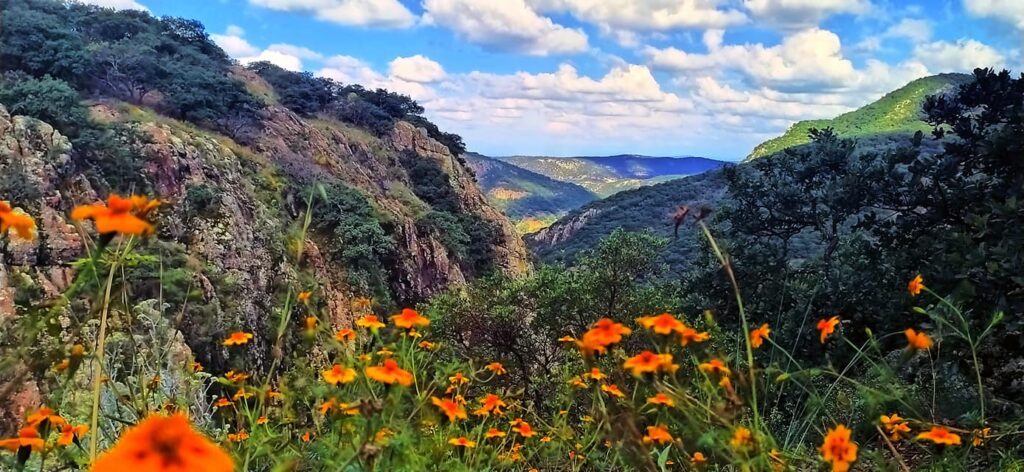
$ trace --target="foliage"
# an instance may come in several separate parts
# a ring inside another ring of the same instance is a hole
[[[503,162],[542,175],[554,180],[578,185],[600,197],[605,198],[620,192],[714,170],[731,164],[721,161],[699,157],[663,157],[628,155],[613,155],[615,156],[581,157],[514,156],[499,158]]]
[[[79,133],[79,129],[88,119],[87,111],[79,104],[80,100],[78,92],[65,82],[46,75],[39,79],[34,78],[23,73],[6,73],[0,79],[0,103],[3,103],[11,115],[21,115],[33,117],[48,123],[70,137],[76,137]]]
[[[531,217],[541,219],[546,219],[561,215],[596,199],[594,194],[577,185],[552,179],[543,175],[518,167],[500,160],[468,152],[464,156],[475,174],[477,183],[487,195],[489,202],[511,218],[516,219]]]

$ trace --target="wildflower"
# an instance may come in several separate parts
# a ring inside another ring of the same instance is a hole
[[[407,336],[411,338],[416,339],[424,336],[414,328],[410,330],[406,333],[402,333],[403,336]]]
[[[391,357],[394,353],[394,351],[392,351],[386,347],[382,347],[381,349],[377,351],[377,354],[381,357]]]
[[[899,440],[902,434],[908,433],[911,431],[906,421],[896,413],[891,414],[893,415],[881,415],[880,420],[885,431],[889,433],[890,440],[895,441]]]
[[[566,335],[558,339],[559,342],[574,343],[578,340],[577,339],[571,336]]]
[[[785,469],[785,461],[780,450],[774,448],[769,451],[768,456],[772,463],[772,469],[775,471],[781,471]]]
[[[454,422],[458,419],[467,419],[467,415],[463,407],[453,400],[446,398],[442,399],[437,397],[431,397],[431,402],[436,406],[448,417],[449,421]]]
[[[631,329],[610,319],[605,318],[596,322],[592,328],[584,334],[578,344],[585,353],[606,353],[608,347],[621,341],[622,337],[631,333]]]
[[[917,435],[916,439],[921,440],[928,440],[940,445],[961,445],[961,440],[960,436],[954,433],[950,432],[947,428],[939,426],[933,426],[930,431],[924,432]]]
[[[83,437],[89,431],[89,427],[85,425],[72,426],[71,424],[64,424],[61,429],[60,436],[57,441],[58,445],[67,446],[73,442]]]
[[[246,440],[249,438],[249,434],[244,430],[242,430],[237,433],[229,433],[227,436],[228,441],[233,442],[241,442]]]
[[[601,387],[601,390],[611,395],[621,398],[626,395],[614,384],[608,385],[604,383]]]
[[[520,418],[518,418],[511,422],[512,427],[512,431],[516,433],[525,438],[533,437],[536,433],[528,423]]]
[[[7,201],[0,201],[0,234],[7,233],[12,229],[18,237],[25,240],[32,240],[35,236],[36,223],[31,217],[18,210],[13,209]]]
[[[722,377],[719,382],[718,385],[728,391],[732,391],[733,388],[730,380],[729,377]]]
[[[395,432],[387,427],[383,427],[374,434],[374,442],[381,444],[386,443],[388,439],[394,436]]]
[[[409,372],[400,368],[394,359],[386,359],[381,366],[372,366],[365,369],[366,376],[372,379],[387,384],[392,384],[397,383],[403,386],[408,386],[412,384],[414,380],[413,375]]]
[[[851,441],[851,430],[842,425],[838,425],[833,429],[829,429],[825,437],[822,445],[819,449],[825,462],[831,463],[833,472],[844,472],[848,471],[852,463],[857,460],[857,453],[858,447],[855,443]]]
[[[215,407],[220,408],[226,407],[232,405],[233,403],[232,401],[222,397],[217,400],[214,404]]]
[[[225,374],[225,378],[231,382],[236,383],[241,382],[249,378],[249,374],[242,372],[236,372],[232,370]]]
[[[356,326],[370,329],[371,331],[375,331],[385,326],[385,324],[375,315],[366,315],[356,320]]]
[[[331,409],[338,405],[335,399],[331,399],[319,405],[319,409],[321,416],[325,416],[329,413]]]
[[[361,362],[367,362],[371,360],[372,360],[372,356],[370,354],[362,353],[357,356],[357,360]]]
[[[571,379],[570,379],[568,383],[573,386],[577,388],[587,388],[587,384],[580,376],[576,376]]]
[[[707,459],[703,453],[698,451],[699,452],[694,452],[691,458],[691,462],[694,464],[700,464],[705,463]]]
[[[923,283],[923,279],[921,274],[917,274],[908,284],[907,289],[911,296],[917,296],[926,287]]]
[[[200,362],[192,362],[191,365],[193,372],[202,372],[204,369]]]
[[[302,291],[298,293],[296,297],[298,301],[304,303],[304,304],[309,302],[312,292],[308,291]]]
[[[498,376],[503,375],[507,372],[501,363],[497,362],[491,362],[484,367],[493,373]]]
[[[55,426],[59,426],[66,423],[65,419],[56,414],[53,410],[45,406],[41,406],[37,411],[27,416],[27,421],[28,425],[40,429],[44,429],[46,425]]]
[[[239,388],[233,396],[231,400],[237,401],[241,399],[247,399],[253,397],[254,393],[247,391],[243,388]]]
[[[229,335],[229,337],[223,341],[223,345],[227,346],[240,345],[248,343],[252,339],[254,335],[252,333],[240,332],[234,332]]]
[[[234,470],[234,465],[230,456],[192,428],[187,418],[182,413],[169,416],[152,415],[123,434],[115,446],[100,457],[92,466],[93,472],[116,471],[145,471],[180,472],[201,470],[205,472],[230,472]]]
[[[497,395],[493,394],[487,394],[481,401],[481,407],[473,412],[475,416],[485,416],[492,413],[498,416],[502,415],[502,408],[507,406],[505,402]]]
[[[660,405],[669,406],[669,407],[674,406],[674,402],[669,396],[664,393],[659,392],[655,395],[647,399],[647,403],[656,405]]]
[[[686,346],[690,343],[701,343],[710,339],[710,334],[707,332],[699,332],[692,328],[684,326],[682,330],[679,331],[681,344],[682,346]]]
[[[314,316],[309,316],[305,318],[306,331],[312,333],[316,328],[318,324],[318,319]]]
[[[149,212],[160,205],[159,200],[150,200],[142,196],[133,196],[127,199],[112,193],[105,204],[101,202],[90,205],[75,207],[71,213],[71,219],[77,221],[91,219],[95,222],[96,231],[101,234],[118,233],[132,235],[148,235],[154,231],[153,225],[145,219]]]
[[[645,373],[656,373],[660,371],[675,372],[679,366],[673,363],[673,358],[671,354],[656,354],[650,351],[645,351],[640,354],[626,360],[623,367],[632,371],[633,376],[640,376]]]
[[[711,374],[720,374],[726,376],[731,375],[731,370],[720,359],[714,358],[707,362],[699,364],[698,367],[701,371]]]
[[[311,433],[307,430],[301,437],[302,441],[307,443],[311,441],[312,437]]]
[[[737,450],[743,450],[753,445],[753,436],[750,430],[742,426],[736,428],[730,440],[730,445]]]
[[[330,369],[322,371],[322,377],[328,384],[335,385],[348,383],[353,381],[357,375],[354,369],[335,364]]]
[[[467,384],[471,381],[461,373],[456,373],[455,375],[448,378],[449,382],[454,385],[463,385]]]
[[[422,316],[416,311],[412,309],[406,308],[401,311],[401,313],[390,318],[397,327],[409,329],[418,326],[424,327],[429,325],[430,321],[426,318]]]
[[[505,437],[506,433],[493,427],[486,432],[485,431],[484,437],[488,439],[493,438],[498,438]]]
[[[366,309],[370,308],[372,304],[372,300],[368,298],[363,297],[359,297],[352,300],[351,305],[352,309],[357,311]]]
[[[265,416],[261,416],[257,418],[256,423],[258,425],[264,425],[268,422],[268,418]]]
[[[636,320],[643,328],[660,335],[668,335],[681,330],[686,326],[684,324],[669,313],[664,313],[659,315],[641,317]]]
[[[40,451],[44,446],[44,441],[39,435],[35,427],[26,427],[19,430],[18,437],[14,438],[0,440],[0,448],[18,452],[20,457],[22,454],[21,450],[34,451]]]
[[[428,350],[432,350],[436,348],[436,344],[432,342],[424,340],[419,343],[418,346],[423,349]]]
[[[768,338],[770,331],[768,324],[763,324],[758,328],[750,332],[750,343],[753,348],[760,348],[766,338]]]
[[[975,430],[972,434],[972,445],[975,447],[981,446],[986,438],[987,439],[990,436],[991,428],[986,427],[979,430]]]
[[[283,398],[284,394],[280,392],[276,391],[275,392],[272,388],[268,388],[268,390],[266,394],[268,398],[272,400],[277,399]]]
[[[340,342],[353,341],[356,339],[356,333],[353,329],[349,328],[345,328],[336,332],[334,336],[336,340]]]
[[[650,444],[655,443],[662,444],[673,441],[673,438],[666,427],[659,425],[646,427],[647,434],[643,438],[643,442],[646,444]]]
[[[593,417],[590,415],[585,415],[580,418],[580,419],[582,422],[587,423],[593,422]]]
[[[539,439],[539,441],[542,443],[548,443],[552,441],[552,438],[549,436],[545,436]]]
[[[69,368],[70,366],[70,359],[66,358],[60,362],[54,365],[53,369],[57,372],[63,372]]]
[[[824,344],[828,336],[834,333],[836,326],[839,324],[840,320],[838,316],[834,316],[827,320],[821,319],[817,324],[817,328],[820,332],[820,342]]]
[[[596,367],[593,367],[589,374],[584,374],[591,379],[599,381],[608,377],[601,370]]]
[[[456,447],[473,448],[476,446],[476,442],[470,440],[464,436],[455,438],[449,440],[448,443]]]
[[[925,332],[916,332],[913,328],[909,328],[904,331],[904,333],[908,341],[908,347],[912,350],[928,350],[933,344],[932,340]]]

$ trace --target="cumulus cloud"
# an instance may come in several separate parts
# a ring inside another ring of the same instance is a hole
[[[824,19],[837,14],[857,14],[864,13],[869,10],[871,5],[869,0],[744,0],[744,5],[757,20],[766,22],[786,29],[800,29],[819,25]]]
[[[448,28],[467,41],[490,49],[542,56],[585,52],[588,48],[588,37],[582,30],[569,28],[556,23],[549,18],[540,15],[523,0],[426,0],[422,3],[425,10],[423,23]]]
[[[319,60],[323,59],[323,55],[317,52],[307,48],[283,43],[278,43],[267,46],[267,50],[295,57],[301,59]]]
[[[422,55],[415,55],[410,57],[399,57],[393,60],[389,65],[389,75],[405,81],[423,83],[435,82],[445,77],[445,72],[442,66],[438,63]]]
[[[129,9],[147,11],[149,10],[143,5],[133,0],[76,0],[80,3],[114,9],[117,10]]]
[[[1006,66],[1006,57],[995,49],[974,39],[961,39],[955,42],[939,41],[917,46],[914,50],[915,59],[926,65],[932,72],[969,72],[978,67],[993,67],[997,68]]]
[[[397,0],[249,0],[250,4],[271,9],[283,11],[294,11],[308,13],[321,20],[349,26],[381,27],[390,28],[407,28],[415,25],[416,17],[403,5]]]
[[[721,0],[648,0],[644,1],[628,0],[530,0],[531,4],[542,11],[549,12],[568,13],[580,20],[615,30],[622,30],[634,32],[666,31],[677,29],[690,29],[723,28],[744,23],[748,20],[745,14],[735,9],[721,7],[725,2]]]
[[[243,37],[245,32],[242,28],[235,25],[229,25],[224,34],[211,34],[210,38],[230,56],[245,64],[262,61],[269,62],[290,71],[303,71],[302,59],[312,59],[317,60],[322,59],[322,55],[307,48],[281,43],[271,45],[265,49],[261,49],[251,44]]]
[[[229,26],[225,34],[210,34],[210,38],[222,49],[230,56],[235,58],[259,55],[260,49],[254,46],[242,37],[245,31],[234,25]]]
[[[964,7],[967,12],[973,16],[991,18],[997,20],[1006,22],[1019,29],[1024,30],[1024,2],[1017,0],[963,0]]]

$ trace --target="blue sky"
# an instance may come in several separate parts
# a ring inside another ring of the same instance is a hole
[[[406,93],[424,104],[428,116],[444,129],[463,135],[470,150],[492,155],[592,155],[624,153],[659,155],[698,155],[731,160],[742,159],[757,143],[782,132],[796,120],[831,117],[862,105],[914,79],[939,72],[966,72],[977,66],[1007,67],[1019,72],[1024,61],[1024,0],[303,0],[87,0],[92,3],[121,8],[144,8],[154,13],[202,20],[215,41],[241,63],[266,59],[286,68]]]

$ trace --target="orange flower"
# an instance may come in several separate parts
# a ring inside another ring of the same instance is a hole
[[[817,324],[817,328],[820,332],[820,341],[823,345],[828,337],[828,336],[834,333],[836,326],[839,324],[840,320],[838,316],[834,316],[827,320],[821,319]]]
[[[579,376],[575,376],[568,381],[569,384],[577,388],[587,388],[587,385],[585,381]]]
[[[674,401],[669,396],[664,393],[659,392],[655,396],[647,398],[647,403],[657,405],[674,406]]]
[[[309,316],[305,318],[306,330],[309,332],[313,332],[316,328],[318,323],[318,319],[314,316]]]
[[[680,337],[681,345],[686,346],[690,343],[701,343],[707,341],[710,337],[709,332],[699,332],[691,327],[685,326],[679,331]]]
[[[30,240],[34,239],[36,224],[32,218],[19,210],[12,209],[9,203],[5,201],[0,201],[0,234],[7,233],[12,229],[20,239]]]
[[[187,418],[182,413],[169,416],[152,415],[123,434],[115,446],[96,460],[91,469],[94,472],[118,472],[141,471],[177,472],[203,471],[208,472],[230,472],[234,470],[234,465],[230,456],[192,428]]]
[[[231,382],[236,383],[241,382],[249,378],[249,374],[242,372],[236,372],[232,370],[225,374],[225,378]]]
[[[428,350],[433,350],[436,346],[436,344],[432,342],[424,340],[419,343],[418,346],[423,349]]]
[[[322,377],[328,384],[335,385],[348,383],[353,381],[357,375],[354,369],[335,364],[330,369],[322,371]]]
[[[742,426],[736,428],[732,437],[730,440],[730,445],[737,450],[743,450],[753,445],[753,436],[750,430]]]
[[[67,446],[78,439],[82,438],[89,430],[89,426],[83,425],[73,426],[69,424],[64,424],[62,427],[60,436],[57,441],[58,445]]]
[[[26,427],[19,430],[18,437],[14,438],[0,440],[0,448],[7,449],[11,451],[18,451],[23,448],[27,448],[32,451],[40,451],[44,446],[44,440],[40,438],[36,428],[34,427]]]
[[[679,366],[673,363],[673,359],[671,354],[659,354],[649,351],[645,351],[638,355],[627,359],[624,363],[623,367],[632,371],[633,376],[640,376],[645,373],[656,373],[660,371],[675,372]]]
[[[842,425],[838,425],[833,429],[829,429],[825,437],[822,445],[819,449],[825,462],[831,463],[833,472],[844,472],[848,471],[852,463],[857,460],[857,453],[858,447],[855,443],[851,441],[851,430]]]
[[[191,367],[194,372],[202,372],[204,369],[201,363],[197,362],[191,362]]]
[[[390,318],[397,327],[404,328],[413,328],[418,326],[422,327],[430,325],[430,320],[422,316],[416,311],[412,309],[406,308],[401,311],[401,313]]]
[[[366,315],[356,320],[356,326],[367,328],[374,331],[385,326],[385,323],[381,322],[379,318],[375,315]]]
[[[558,339],[559,342],[574,343],[577,341],[574,337],[566,335]]]
[[[608,347],[621,341],[622,337],[631,333],[631,329],[610,319],[605,318],[596,322],[592,328],[584,334],[578,344],[585,353],[606,353]]]
[[[470,440],[464,436],[455,438],[449,440],[448,443],[456,447],[473,448],[476,446],[476,442]]]
[[[41,429],[44,422],[51,426],[59,426],[66,423],[65,419],[56,414],[53,410],[45,406],[41,406],[38,410],[27,417],[27,422],[29,426]]]
[[[222,397],[217,400],[214,404],[215,407],[220,408],[229,406],[233,404],[232,401]]]
[[[265,425],[268,421],[267,417],[265,416],[261,416],[257,418],[256,423],[258,425]]]
[[[448,417],[449,421],[454,422],[458,419],[467,419],[467,414],[460,404],[448,398],[441,399],[437,397],[431,397],[431,402],[436,406]]]
[[[732,374],[730,370],[720,359],[714,358],[707,362],[699,364],[699,369],[705,373],[714,374],[719,374],[727,376]]]
[[[884,429],[890,434],[889,438],[893,441],[899,440],[902,434],[910,433],[911,429],[903,419],[895,413],[891,415],[881,415],[880,420]]]
[[[254,336],[252,333],[242,332],[232,332],[228,338],[223,341],[223,345],[227,346],[240,345],[248,343]]]
[[[488,439],[493,438],[498,438],[505,437],[506,433],[493,427],[486,432],[485,431],[484,437]]]
[[[414,380],[413,375],[409,372],[400,368],[394,359],[386,359],[381,366],[372,366],[365,369],[366,376],[372,379],[387,384],[392,384],[397,383],[403,386],[408,386],[412,384]]]
[[[283,398],[284,394],[280,392],[276,391],[275,392],[272,388],[268,388],[266,395],[271,400]]]
[[[599,370],[597,367],[593,367],[589,374],[584,374],[591,379],[600,381],[608,376]]]
[[[693,453],[693,454],[691,458],[691,462],[694,464],[700,464],[706,462],[706,458],[703,453],[698,451],[698,452]]]
[[[493,373],[498,376],[503,375],[507,372],[501,363],[497,362],[493,362],[486,365],[485,368]]]
[[[991,432],[991,428],[986,427],[979,430],[973,431],[972,436],[972,444],[974,447],[978,447],[982,445],[985,439],[989,438]]]
[[[232,398],[235,402],[241,399],[247,399],[253,397],[254,393],[247,391],[243,388],[239,388],[233,396]]]
[[[335,333],[335,339],[341,342],[350,341],[354,341],[356,338],[356,333],[353,329],[349,328],[345,328],[340,330]]]
[[[511,422],[512,427],[512,431],[516,433],[525,438],[533,437],[536,433],[528,423],[520,418],[517,418]]]
[[[311,432],[307,431],[301,436],[301,440],[304,442],[308,442],[307,443],[311,441],[312,437]]]
[[[312,292],[308,291],[302,291],[297,294],[297,300],[303,303],[308,303],[309,300],[311,296]]]
[[[621,398],[626,395],[614,384],[609,385],[605,384],[601,384],[601,390],[611,395]]]
[[[930,431],[924,432],[917,435],[916,439],[920,440],[925,439],[941,445],[961,445],[961,440],[960,436],[954,433],[950,432],[947,428],[939,426],[933,426]]]
[[[664,313],[659,315],[641,317],[636,320],[643,328],[660,335],[668,335],[683,329],[685,325],[669,313]]]
[[[507,406],[505,402],[497,395],[493,394],[487,394],[481,401],[481,407],[473,412],[476,416],[485,416],[492,413],[498,416],[502,415],[502,408]]]
[[[237,433],[230,433],[226,436],[229,442],[241,442],[246,440],[249,438],[249,434],[244,430],[242,430]]]
[[[759,348],[764,343],[764,339],[768,338],[770,331],[768,324],[763,324],[758,328],[750,332],[750,343],[753,348]]]
[[[159,200],[150,200],[142,196],[133,196],[127,199],[112,193],[108,198],[107,203],[98,203],[74,208],[71,214],[72,220],[79,221],[87,219],[94,220],[97,232],[102,234],[117,233],[135,235],[148,235],[154,231],[153,225],[145,219],[150,211],[160,205]]]
[[[643,442],[646,444],[656,443],[663,444],[673,441],[673,438],[666,427],[659,425],[646,427],[647,434],[643,438]]]
[[[461,373],[456,373],[455,375],[448,378],[449,382],[454,385],[463,385],[467,384],[471,381]]]
[[[904,331],[908,341],[908,347],[912,350],[928,350],[933,344],[932,340],[925,332],[916,332],[911,328],[909,328]]]
[[[911,296],[917,296],[926,287],[923,283],[923,279],[921,274],[918,274],[909,282],[907,287],[908,291]]]

